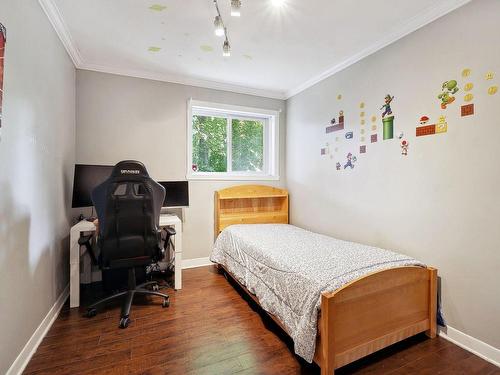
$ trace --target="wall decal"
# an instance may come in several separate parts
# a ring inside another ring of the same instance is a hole
[[[361,112],[360,113],[360,117],[364,117],[365,116],[365,112],[363,111]]]
[[[474,115],[474,104],[469,104],[461,106],[461,116],[463,117],[467,116]]]
[[[436,126],[435,133],[436,131],[436,134],[442,133],[446,133],[447,131],[447,126],[446,117],[444,116],[440,116],[438,122],[435,126]]]
[[[365,125],[365,120],[363,119],[360,121],[361,125]]]
[[[337,100],[341,100],[342,99],[342,95],[340,94],[337,95]]]
[[[442,92],[438,95],[438,99],[442,100],[441,101],[441,107],[442,109],[446,109],[448,105],[454,102],[456,97],[452,96],[457,93],[459,90],[458,85],[456,80],[451,80],[449,81],[445,81],[442,85]]]
[[[408,141],[404,140],[401,143],[401,151],[402,155],[407,156],[408,154],[408,149],[409,145]]]
[[[329,133],[342,130],[344,129],[344,112],[341,110],[339,113],[339,119],[338,124],[335,125],[336,121],[336,119],[334,118],[330,121],[331,125],[326,128],[326,133]]]
[[[435,128],[436,128],[435,124],[433,124],[431,125],[421,126],[416,128],[416,136],[418,137],[422,136],[431,135],[435,134]]]
[[[321,148],[321,155],[326,155],[326,148]]]
[[[167,7],[163,5],[159,4],[154,4],[149,7],[150,11],[151,10],[160,12],[166,9]]]
[[[377,117],[376,116],[372,116],[371,119],[371,120],[373,123],[377,121]]]
[[[360,148],[360,154],[366,153],[366,145],[361,145]]]
[[[429,119],[427,116],[422,116],[420,119],[420,124],[422,125],[426,125],[428,123]]]
[[[494,73],[490,71],[491,72],[487,72],[485,76],[485,79],[488,80],[492,80],[494,77]]]
[[[352,170],[354,167],[354,165],[357,160],[355,156],[354,156],[350,153],[348,153],[346,157],[347,159],[347,161],[345,165],[344,164],[344,169],[348,168],[349,166]]]
[[[384,110],[382,114],[383,130],[383,139],[385,140],[393,138],[394,120],[394,116],[392,113],[391,104],[395,97],[388,94],[385,98],[385,104],[379,109]]]
[[[473,100],[474,97],[472,93],[469,93],[464,96],[464,100],[465,102],[469,102]]]
[[[340,162],[337,162],[336,165],[336,170],[341,170],[341,166]]]
[[[1,131],[2,123],[2,114],[3,92],[3,84],[4,64],[4,56],[6,40],[6,30],[4,26],[0,23],[0,129]]]
[[[360,132],[360,134],[363,134],[361,135],[365,134],[365,129],[361,129]]]
[[[398,134],[398,139],[402,139],[404,136],[404,134],[401,130]]]
[[[152,46],[151,45],[148,49],[149,52],[158,52],[162,49],[160,47]]]
[[[490,95],[495,95],[498,91],[498,86],[491,86],[490,88],[489,86],[488,93]]]
[[[372,125],[371,129],[372,131],[376,131],[377,130],[377,126],[376,125]]]
[[[364,136],[360,138],[361,143],[362,142],[365,142],[365,137]]]
[[[345,138],[349,140],[353,138],[353,133],[351,130],[350,132],[346,132],[345,134]]]
[[[470,91],[472,90],[474,86],[473,83],[469,82],[470,83],[466,83],[464,87],[464,91]]]
[[[378,140],[378,135],[376,134],[372,134],[371,137],[371,143],[376,143]]]
[[[364,102],[360,102],[359,107],[359,108],[363,109],[365,107],[365,103]]]
[[[447,133],[447,124],[445,116],[440,116],[437,124],[433,124],[427,125],[429,120],[427,116],[423,116],[420,120],[420,124],[423,125],[416,128],[416,135],[417,137],[436,134],[443,133]]]
[[[462,73],[462,77],[464,78],[469,77],[471,73],[471,69],[467,68],[463,70]]]

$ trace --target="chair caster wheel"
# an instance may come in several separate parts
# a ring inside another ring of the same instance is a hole
[[[165,308],[170,306],[170,302],[168,298],[166,298],[163,300],[162,307]]]
[[[127,317],[123,318],[120,319],[119,327],[123,329],[127,328],[130,322],[130,319]]]
[[[154,284],[153,286],[152,284],[152,290],[155,291],[159,291],[159,286],[158,284]]]
[[[89,318],[95,317],[97,314],[97,310],[94,308],[89,308],[87,311],[86,316]]]

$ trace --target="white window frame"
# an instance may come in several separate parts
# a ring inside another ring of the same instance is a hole
[[[261,109],[201,101],[189,99],[187,107],[187,172],[186,176],[188,180],[240,180],[244,181],[253,180],[257,181],[270,180],[279,180],[279,121],[280,111]],[[192,170],[192,138],[193,134],[192,129],[192,121],[193,113],[200,114],[204,114],[208,116],[222,116],[226,117],[228,122],[227,129],[227,147],[228,151],[227,160],[228,172],[196,172]],[[262,172],[236,172],[231,170],[232,166],[232,147],[232,119],[236,117],[239,118],[264,121],[264,167]]]

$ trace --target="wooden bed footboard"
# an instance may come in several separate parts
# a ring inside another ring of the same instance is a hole
[[[411,267],[402,267],[376,272],[354,281],[331,293],[323,293],[321,304],[320,329],[314,361],[321,367],[321,375],[332,375],[336,369],[413,335],[424,332],[431,338],[436,337],[437,279],[437,270],[433,268]]]
[[[321,311],[319,319],[319,332],[314,360],[321,368],[321,375],[332,375],[336,369],[390,345],[424,331],[431,338],[436,337],[437,281],[437,270],[433,268],[413,267],[401,267],[376,272],[358,279],[331,293],[326,293],[321,296]],[[288,223],[288,194],[286,190],[268,186],[252,185],[242,185],[221,190],[215,193],[215,239],[225,227],[234,224],[267,223]],[[258,299],[233,277],[248,295],[258,303]],[[282,323],[276,318],[269,314],[274,321],[284,329]]]

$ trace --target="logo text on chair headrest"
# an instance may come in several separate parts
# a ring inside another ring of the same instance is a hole
[[[134,169],[121,169],[120,173],[123,175],[124,174],[132,175],[136,175],[140,174],[140,170]]]

